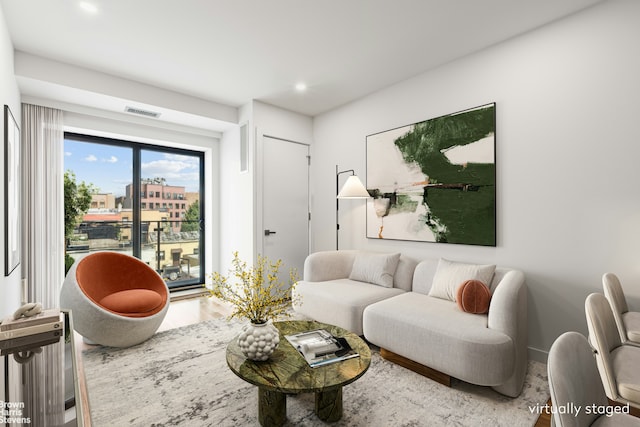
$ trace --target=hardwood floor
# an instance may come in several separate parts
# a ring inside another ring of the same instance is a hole
[[[552,415],[550,411],[548,412],[542,412],[539,417],[534,427],[550,427],[551,425],[551,419]],[[547,403],[551,408],[551,399],[549,399]]]
[[[162,331],[214,319],[225,318],[232,312],[232,308],[219,300],[205,296],[196,297],[172,300],[170,303],[169,309],[165,318],[157,331]]]

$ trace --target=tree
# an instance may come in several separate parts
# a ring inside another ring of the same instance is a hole
[[[83,216],[88,210],[91,204],[92,198],[92,194],[97,189],[91,184],[85,184],[84,181],[77,183],[75,173],[70,170],[66,170],[64,176],[64,202],[65,224],[65,238],[70,239],[76,227],[81,221]]]
[[[181,227],[181,232],[195,231],[199,231],[200,208],[198,199],[188,207],[188,208],[184,215],[183,220]],[[194,222],[187,222],[192,221]]]

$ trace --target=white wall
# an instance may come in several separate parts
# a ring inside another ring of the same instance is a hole
[[[231,265],[232,253],[237,250],[240,257],[248,262],[252,261],[253,253],[253,173],[249,171],[244,172],[240,171],[240,125],[225,132],[221,141],[219,174],[220,194],[220,229],[219,270],[220,274],[226,274]],[[241,124],[245,124],[248,119],[248,115],[241,115]],[[250,153],[249,165],[253,165],[253,153]]]
[[[13,46],[8,33],[3,13],[0,6],[0,106],[2,110],[0,122],[0,140],[4,146],[4,105],[8,105],[19,126],[21,122],[21,116],[20,95],[13,72],[14,62]],[[20,264],[8,277],[4,277],[5,247],[3,242],[0,246],[0,319],[5,318],[19,307],[21,303],[21,268]],[[0,197],[0,229],[1,241],[5,242],[4,217],[5,208],[4,203],[4,149],[0,149],[0,170],[0,185],[2,197]]]
[[[262,175],[262,142],[264,135],[304,143],[311,145],[313,137],[313,121],[311,117],[296,113],[256,101],[253,101],[239,109],[239,123],[248,125],[249,161],[249,171],[244,173],[240,172],[239,128],[226,131],[222,139],[220,175],[221,191],[221,232],[220,267],[222,273],[226,273],[230,264],[233,252],[238,251],[242,259],[250,264],[258,253],[262,253],[262,211],[261,194],[262,188],[260,184]],[[286,158],[281,163],[286,166]]]
[[[640,1],[612,0],[507,42],[403,82],[315,118],[313,156],[315,164],[312,180],[315,250],[333,249],[335,234],[335,164],[365,176],[365,139],[366,135],[496,101],[497,121],[497,248],[427,243],[381,241],[365,238],[365,209],[363,201],[341,202],[341,248],[362,248],[381,251],[397,250],[418,258],[440,256],[463,261],[491,263],[519,268],[525,272],[529,291],[529,342],[531,358],[543,359],[555,338],[567,329],[587,333],[584,312],[584,299],[590,292],[601,291],[601,275],[610,270],[620,275],[632,309],[640,310],[640,251],[637,243],[640,239],[640,166],[640,128],[637,124],[640,113],[640,58],[637,43],[640,38]]]

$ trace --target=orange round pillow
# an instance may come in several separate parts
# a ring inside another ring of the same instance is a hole
[[[456,301],[459,308],[464,312],[476,314],[483,314],[488,313],[491,296],[491,291],[484,283],[478,280],[466,280],[457,289]]]

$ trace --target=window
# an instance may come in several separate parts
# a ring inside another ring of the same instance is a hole
[[[204,154],[201,152],[70,133],[65,133],[65,169],[74,172],[77,183],[86,182],[101,198],[98,203],[93,202],[93,208],[102,207],[79,225],[68,238],[67,253],[76,259],[91,251],[110,250],[128,253],[141,259],[154,268],[165,280],[170,289],[180,289],[199,286],[204,282],[204,225],[201,220],[204,216],[204,208],[201,204],[198,211],[188,218],[167,210],[167,203],[159,203],[166,194],[166,199],[181,197],[185,192],[198,194],[201,201],[204,193]],[[73,236],[86,236],[84,245],[78,245]],[[141,201],[145,196],[157,199],[158,203]],[[188,258],[182,257],[178,254],[189,254]],[[165,253],[173,256],[165,258]],[[114,199],[117,207],[112,206]]]

